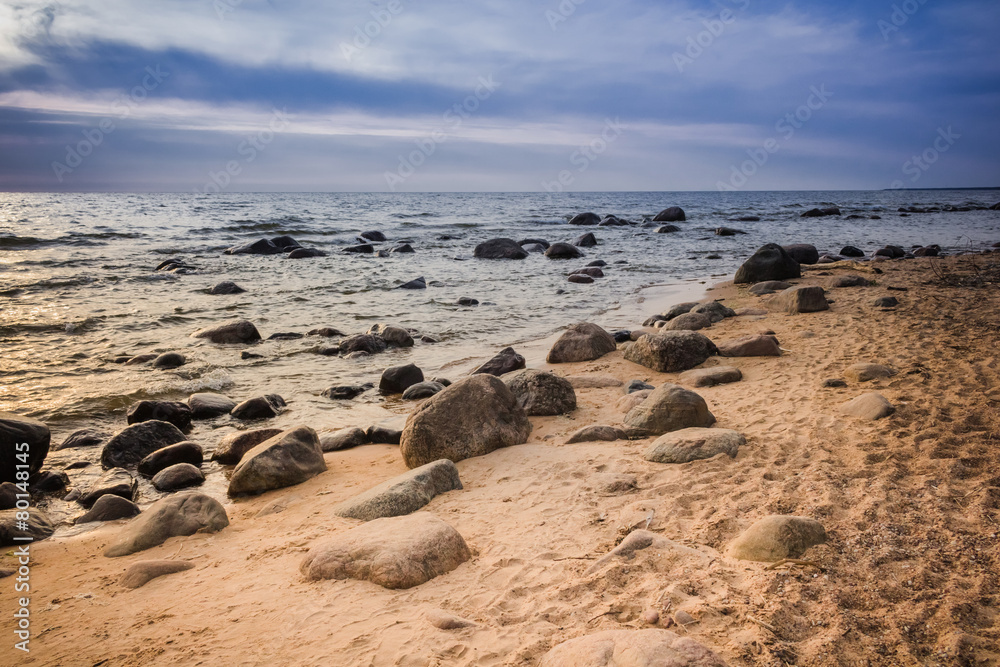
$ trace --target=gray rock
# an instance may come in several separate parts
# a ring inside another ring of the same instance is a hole
[[[610,630],[583,636],[563,642],[544,655],[539,663],[539,667],[726,667],[726,663],[716,654],[692,638],[682,637],[667,630],[649,628],[640,630]]]
[[[187,362],[186,358],[182,354],[174,352],[169,352],[158,355],[152,362],[153,368],[168,369],[177,368],[186,364]]]
[[[696,460],[707,459],[722,453],[735,458],[740,447],[746,444],[745,438],[739,433],[732,430],[716,428],[686,428],[663,435],[657,439],[643,455],[646,460],[661,463],[685,463]]]
[[[178,463],[165,468],[152,477],[152,484],[158,491],[174,491],[183,488],[200,485],[206,480],[200,469],[189,463]]]
[[[841,215],[840,207],[833,206],[835,207],[815,208],[811,209],[803,213],[800,217],[814,217],[837,216]]]
[[[153,579],[163,576],[192,569],[194,564],[186,561],[164,560],[149,560],[133,563],[126,571],[118,582],[124,587],[130,589],[140,588]]]
[[[714,343],[702,334],[691,331],[668,331],[662,333],[646,335],[641,337],[624,352],[625,359],[659,372],[680,372],[696,367],[718,352]]]
[[[568,282],[579,284],[591,284],[595,281],[591,276],[584,274],[572,274],[568,276]]]
[[[357,254],[374,254],[374,248],[372,244],[366,243],[354,245],[345,247],[341,250],[346,253]]]
[[[782,247],[775,244],[767,244],[756,251],[737,271],[733,281],[738,284],[755,283],[774,280],[784,280],[801,277],[801,267]]]
[[[154,451],[170,445],[185,441],[186,437],[177,427],[170,423],[162,421],[147,421],[127,427],[113,436],[104,446],[101,457],[101,463],[104,468],[125,467],[134,467],[144,458]]]
[[[524,357],[517,353],[510,347],[503,350],[494,357],[473,371],[472,375],[481,374],[487,374],[499,377],[504,374],[517,370],[525,368],[525,362]]]
[[[672,224],[658,226],[653,232],[659,234],[674,233],[681,231],[680,227]]]
[[[768,307],[774,309],[783,311],[789,314],[808,313],[828,310],[829,306],[823,288],[816,286],[793,286],[772,297],[768,302]]]
[[[208,294],[215,295],[231,295],[244,293],[246,290],[235,283],[231,281],[224,281],[217,284],[208,290]]]
[[[707,387],[736,382],[742,380],[742,372],[737,368],[730,366],[716,366],[707,368],[693,369],[685,372],[681,374],[681,379],[692,386],[697,387]]]
[[[709,317],[712,323],[719,322],[726,318],[735,317],[736,315],[735,311],[715,300],[702,302],[693,307],[688,314],[701,314]]]
[[[322,395],[333,400],[350,400],[365,392],[373,388],[373,384],[367,384],[363,385],[340,385],[331,387],[324,391]]]
[[[679,207],[673,206],[665,209],[660,212],[653,218],[653,222],[673,222],[686,221],[686,216],[684,210]]]
[[[256,430],[242,431],[225,436],[220,440],[212,454],[211,459],[223,465],[236,465],[246,453],[261,443],[282,433],[282,429],[260,429]]]
[[[524,249],[513,240],[508,238],[499,238],[486,241],[476,246],[473,253],[475,258],[492,259],[507,259],[520,260],[525,258],[529,255]]]
[[[250,322],[246,320],[236,320],[201,329],[191,335],[195,338],[204,338],[215,344],[246,344],[260,341],[262,337],[256,327]]]
[[[158,546],[171,537],[192,535],[200,532],[215,533],[229,525],[228,517],[221,503],[207,495],[196,492],[187,492],[166,497],[154,503],[146,510],[124,526],[117,541],[104,552],[105,557],[117,557],[124,556]]]
[[[321,257],[326,256],[326,252],[313,248],[300,248],[302,247],[294,249],[285,256],[289,259],[295,259]]]
[[[712,426],[716,420],[702,397],[696,393],[676,385],[664,384],[652,391],[644,401],[627,413],[623,422],[630,436],[658,435],[691,427],[701,427],[706,428]]]
[[[576,215],[569,220],[570,225],[592,226],[597,225],[601,222],[601,217],[592,212],[584,212]]]
[[[678,331],[697,331],[711,326],[713,322],[709,315],[700,313],[686,313],[665,322],[662,328],[663,330]]]
[[[717,344],[719,356],[728,357],[780,356],[781,352],[778,341],[773,335],[752,335]]]
[[[572,245],[583,248],[590,247],[596,247],[598,244],[596,237],[593,233],[587,233],[580,236],[573,241]]]
[[[59,472],[51,470],[47,470],[41,472],[36,476],[30,480],[30,492],[36,494],[56,493],[65,490],[69,483],[69,477],[63,472]]]
[[[51,435],[48,426],[39,420],[6,412],[0,412],[0,481],[17,482],[18,465],[27,463],[29,476],[39,472],[49,451],[51,440]]]
[[[623,440],[627,438],[625,432],[616,427],[604,425],[594,425],[580,429],[569,436],[565,444],[569,444],[585,442],[608,441]]]
[[[689,312],[694,308],[700,304],[700,302],[684,302],[673,306],[661,316],[667,320],[671,320],[679,316]]]
[[[772,515],[759,520],[733,541],[726,552],[728,556],[741,560],[760,562],[774,562],[788,558],[800,558],[809,547],[826,543],[826,531],[820,523],[812,519],[794,516]]]
[[[895,412],[895,408],[885,397],[878,393],[873,392],[859,396],[841,406],[840,412],[846,415],[860,419],[871,420],[877,420],[890,416]]]
[[[894,308],[899,305],[899,301],[894,297],[889,296],[887,297],[881,297],[877,299],[873,302],[873,305],[878,308]]]
[[[794,260],[800,264],[813,265],[818,263],[819,259],[819,253],[815,246],[808,244],[792,244],[782,246],[786,253]]]
[[[839,288],[856,287],[861,286],[866,287],[871,285],[870,280],[861,275],[853,274],[843,274],[845,275],[835,276],[829,280],[828,285],[831,288]]]
[[[82,429],[72,433],[59,445],[53,448],[53,451],[74,448],[91,447],[95,447],[102,444],[108,437],[107,433],[93,429]]]
[[[320,445],[323,452],[327,452],[338,451],[352,448],[366,444],[370,442],[365,430],[357,427],[342,429],[332,433],[327,433],[320,436]]]
[[[412,513],[425,506],[437,495],[453,490],[463,489],[455,463],[445,459],[433,462],[409,471],[368,490],[338,505],[334,510],[335,515],[369,521],[379,518],[400,516]]]
[[[565,379],[548,372],[527,369],[507,377],[504,382],[514,395],[518,403],[529,416],[549,416],[565,414],[576,409],[577,402],[575,392],[571,383]]]
[[[156,450],[141,460],[137,469],[140,474],[151,477],[164,469],[179,463],[187,463],[199,468],[203,462],[203,451],[201,446],[195,442],[185,441]]]
[[[886,379],[895,375],[895,371],[887,366],[871,363],[859,363],[851,366],[846,369],[844,374],[847,379],[856,382],[865,382],[878,379]]]
[[[749,290],[750,293],[756,295],[765,295],[770,294],[790,288],[794,285],[784,281],[765,281],[753,285]]]
[[[365,231],[359,234],[360,240],[382,243],[387,241],[387,238],[383,232],[376,230],[368,230],[370,231]]]
[[[180,429],[187,429],[190,425],[192,417],[192,412],[187,404],[181,402],[167,401],[141,401],[130,406],[127,412],[127,421],[129,425],[155,420],[170,423]]]
[[[384,352],[388,346],[386,341],[379,336],[368,334],[361,334],[342,339],[339,345],[339,350],[341,354],[346,355],[353,352],[362,351],[370,354],[374,354]]]
[[[552,259],[573,259],[583,257],[583,253],[574,245],[560,242],[552,244],[544,253],[545,256]]]
[[[53,534],[55,530],[55,526],[46,513],[36,508],[31,508],[26,522],[17,516],[24,511],[13,509],[0,511],[0,547],[21,546],[30,543],[20,538],[31,537],[33,542],[45,539]]]
[[[365,432],[367,438],[373,444],[380,444],[399,445],[401,440],[402,434],[401,430],[380,425],[373,425],[368,427]]]
[[[853,246],[848,245],[841,249],[841,250],[838,254],[842,256],[852,258],[856,258],[865,257],[865,252]]]
[[[625,394],[631,394],[638,391],[655,389],[655,386],[639,380],[631,380],[625,388]]]
[[[397,289],[417,290],[426,289],[427,287],[426,279],[422,276],[403,283],[398,286]]]
[[[405,390],[414,385],[424,381],[424,373],[413,363],[401,366],[390,367],[384,370],[381,377],[379,385],[379,391],[383,394],[402,394]]]
[[[547,356],[547,362],[551,364],[580,362],[595,360],[607,354],[616,350],[617,346],[614,339],[606,330],[592,323],[578,323],[569,326],[552,347]]]
[[[138,486],[136,481],[128,471],[122,468],[113,468],[106,471],[78,498],[78,502],[85,508],[91,508],[100,497],[106,495],[115,495],[130,501],[134,500]]]
[[[275,417],[284,411],[286,404],[281,396],[274,394],[249,399],[235,406],[230,413],[232,417],[242,420],[250,420],[267,419]]]
[[[208,419],[228,414],[237,406],[236,402],[220,394],[206,392],[193,394],[187,399],[187,404],[190,409],[192,419]]]
[[[418,400],[428,398],[438,393],[444,389],[446,385],[433,381],[425,381],[410,386],[403,392],[402,397],[405,400]]]
[[[91,522],[102,522],[134,517],[140,513],[140,509],[136,504],[129,500],[113,494],[107,494],[99,497],[94,503],[91,509],[76,519],[74,523],[79,524]]]
[[[317,433],[312,428],[300,427],[285,432],[258,445],[246,453],[237,465],[231,476],[228,491],[230,496],[262,493],[269,490],[287,487],[301,483],[327,470]]]
[[[366,334],[377,336],[383,340],[388,347],[404,348],[414,346],[414,341],[408,330],[396,326],[380,324],[376,324],[369,328]]]

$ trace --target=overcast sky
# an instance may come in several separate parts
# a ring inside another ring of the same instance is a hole
[[[20,1],[0,3],[0,190],[317,191],[859,189],[1000,186],[1000,2],[951,0],[845,0],[841,2],[745,0],[503,0],[343,0],[323,3],[304,0],[61,0],[53,2]]]

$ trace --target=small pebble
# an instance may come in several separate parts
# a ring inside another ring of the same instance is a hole
[[[644,622],[649,625],[657,625],[659,621],[660,617],[659,612],[654,609],[646,611],[643,616]]]

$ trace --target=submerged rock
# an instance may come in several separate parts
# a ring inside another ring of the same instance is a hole
[[[560,242],[552,244],[544,253],[545,256],[552,259],[573,259],[583,257],[583,253],[574,245]]]
[[[665,209],[660,212],[653,218],[653,222],[671,222],[686,221],[686,216],[684,210],[676,205]]]
[[[490,259],[507,259],[520,260],[526,258],[529,254],[518,243],[511,239],[507,238],[499,238],[486,241],[476,246],[473,254],[475,258]]]
[[[601,221],[601,217],[592,212],[584,212],[586,213],[581,213],[574,216],[569,220],[569,225],[590,226],[598,225]]]

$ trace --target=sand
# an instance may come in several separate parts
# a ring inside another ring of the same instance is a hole
[[[337,503],[406,470],[397,447],[376,445],[325,455],[329,470],[304,484],[226,505],[232,524],[219,534],[174,538],[162,546],[125,558],[102,557],[124,522],[113,522],[83,535],[34,544],[31,654],[0,651],[3,665],[535,665],[547,650],[564,640],[603,630],[647,627],[646,611],[658,610],[662,628],[680,611],[695,622],[672,628],[716,650],[730,665],[1000,665],[998,536],[1000,404],[1000,294],[995,283],[1000,254],[969,257],[884,262],[808,269],[798,284],[824,284],[828,274],[865,272],[878,286],[830,290],[831,311],[799,315],[775,314],[730,318],[702,332],[718,341],[767,330],[775,332],[785,352],[780,358],[710,359],[705,365],[737,365],[745,376],[739,383],[699,389],[723,427],[741,431],[748,441],[738,454],[673,466],[646,462],[641,455],[653,439],[565,445],[568,435],[586,425],[620,423],[622,386],[577,389],[579,408],[568,416],[536,418],[529,443],[457,463],[465,489],[437,496],[425,509],[459,529],[474,557],[449,573],[409,590],[391,591],[361,580],[305,582],[298,569],[305,552],[317,540],[357,524],[332,514]],[[773,513],[817,518],[827,529],[829,541],[802,556],[820,567],[741,562],[723,556],[726,545],[755,521]],[[624,360],[619,350],[591,363],[546,366],[535,351],[526,352],[530,365],[565,375],[678,383],[678,374],[659,374]],[[649,530],[701,552],[648,549],[627,560],[598,561],[632,525],[643,527],[652,512]],[[118,582],[131,563],[152,559],[188,560],[194,569],[162,577],[132,591]],[[866,423],[839,415],[839,405],[869,390],[880,392],[897,407],[894,416]],[[898,372],[892,377],[835,389],[820,386],[857,362],[883,363]],[[762,308],[763,299],[724,283],[708,293],[735,308]],[[470,627],[442,630],[441,614],[471,620]],[[877,296],[896,295],[900,307],[884,311],[871,306]],[[3,608],[11,609],[12,585],[0,579]],[[3,617],[0,627],[10,643],[11,618]]]

